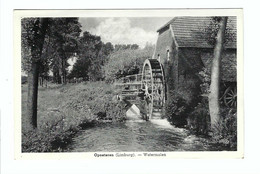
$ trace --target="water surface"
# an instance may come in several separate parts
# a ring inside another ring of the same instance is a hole
[[[73,139],[73,142],[69,148],[72,152],[94,152],[101,151],[105,152],[124,151],[191,151],[207,151],[212,150],[217,148],[209,145],[206,139],[197,137],[194,135],[189,135],[188,131],[180,128],[176,128],[171,125],[165,120],[153,120],[149,121],[137,120],[129,120],[124,123],[107,123],[96,125],[95,127],[80,131]]]

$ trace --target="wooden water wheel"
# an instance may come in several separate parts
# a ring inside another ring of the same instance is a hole
[[[144,92],[144,98],[146,105],[146,114],[147,112],[146,118],[147,120],[153,118],[160,117],[159,113],[161,112],[164,106],[165,100],[165,85],[163,69],[161,63],[156,59],[146,59],[143,66],[142,77],[142,88]]]
[[[227,107],[232,108],[236,108],[237,104],[237,87],[235,86],[229,86],[225,91],[223,97],[224,103]]]

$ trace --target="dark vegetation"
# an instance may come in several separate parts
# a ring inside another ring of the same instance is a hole
[[[215,128],[213,132],[210,124],[210,115],[209,111],[208,98],[210,82],[210,74],[206,68],[197,75],[200,76],[200,91],[196,94],[189,90],[185,90],[185,87],[179,88],[176,90],[170,91],[168,100],[166,101],[165,116],[169,121],[169,122],[178,127],[185,127],[195,134],[208,137],[212,143],[218,144],[227,150],[236,150],[237,146],[237,112],[236,108],[229,108],[225,106],[222,99],[219,100],[220,104],[220,112],[221,118],[219,124]],[[195,80],[189,80],[191,81],[186,81],[182,84],[190,89],[188,85],[194,86]],[[193,94],[196,97],[192,97]],[[220,92],[223,94],[223,91]]]
[[[103,82],[97,81],[113,81],[120,77],[120,72],[124,72],[123,74],[130,74],[139,72],[143,60],[151,56],[153,48],[148,46],[144,49],[140,49],[137,44],[117,45],[114,46],[110,43],[103,43],[100,37],[93,35],[86,31],[81,35],[81,25],[78,21],[78,18],[25,18],[21,19],[22,27],[22,69],[24,73],[37,78],[32,79],[22,76],[22,152],[38,152],[63,151],[71,141],[74,134],[80,130],[101,122],[125,121],[125,104],[115,99],[117,92],[113,85]],[[72,57],[78,58],[71,71],[67,71],[69,66],[68,61]],[[116,68],[119,72],[112,72],[115,63],[120,66]],[[33,96],[35,101],[31,106],[31,92],[36,95]],[[39,37],[43,40],[42,45],[35,47],[36,43],[40,43]],[[123,61],[117,62],[119,59],[126,60],[130,65],[125,64]],[[36,63],[37,65],[36,71],[31,71]],[[36,112],[31,114],[31,109]],[[40,82],[38,88],[38,77]],[[34,124],[32,127],[32,117]],[[29,87],[33,84],[34,88]],[[44,29],[42,24],[44,20]],[[38,51],[37,55],[34,50]],[[27,101],[28,95],[30,99]]]
[[[124,111],[125,113],[124,103],[115,99],[116,92],[112,85],[107,84],[104,82],[83,82],[85,83],[63,85],[55,84],[50,84],[49,88],[41,87],[39,89],[38,121],[38,129],[30,129],[28,122],[28,115],[24,111],[26,110],[27,90],[27,85],[22,85],[22,152],[38,152],[61,151],[65,150],[67,145],[71,142],[73,136],[79,131],[93,126],[102,122],[114,122],[112,121],[120,122],[125,120]]]
[[[148,45],[141,50],[137,44],[119,45],[114,46],[110,43],[103,43],[100,37],[93,35],[86,31],[80,36],[81,30],[81,26],[77,18],[54,18],[49,20],[48,27],[44,41],[40,63],[39,74],[40,80],[45,81],[47,85],[44,87],[39,87],[37,129],[33,129],[29,126],[31,118],[28,117],[26,104],[27,98],[27,78],[23,77],[22,94],[22,152],[39,152],[62,151],[66,150],[67,145],[72,142],[72,137],[79,131],[93,126],[102,122],[125,121],[125,103],[118,101],[115,97],[117,92],[112,83],[118,79],[127,75],[140,73],[145,59],[152,57],[154,46]],[[236,148],[236,109],[221,108],[221,121],[216,129],[220,130],[214,134],[210,130],[210,122],[208,102],[204,95],[208,94],[210,81],[209,74],[205,71],[200,72],[201,88],[199,93],[192,93],[189,89],[196,85],[199,81],[187,80],[182,81],[183,87],[175,91],[169,91],[165,111],[165,115],[172,124],[178,127],[186,127],[194,133],[202,135],[210,135],[213,142],[223,144],[232,150]],[[22,67],[23,71],[29,73],[33,59],[31,53],[30,38],[32,34],[32,24],[35,19],[29,18],[22,19]],[[68,71],[68,65],[67,60],[73,56],[78,58],[71,72]],[[141,103],[141,112],[145,112],[144,103]],[[68,83],[70,82],[82,82],[80,83]],[[53,75],[49,74],[51,70]]]
[[[212,70],[208,67],[201,71],[194,74],[200,78],[196,81],[195,78],[187,79],[179,79],[178,88],[168,91],[168,98],[166,102],[165,117],[174,125],[178,127],[184,127],[188,128],[191,132],[196,134],[205,136],[210,137],[211,141],[225,147],[225,149],[230,150],[236,150],[237,146],[237,112],[236,108],[230,108],[224,105],[222,97],[223,91],[224,82],[222,80],[218,87],[219,99],[217,102],[219,105],[219,117],[218,121],[216,125],[212,126],[212,120],[209,118],[211,117],[208,98],[210,94],[211,76]],[[201,33],[198,33],[198,37],[207,38],[209,44],[214,47],[217,42],[216,37],[220,27],[218,23],[222,20],[218,17],[214,17],[211,22],[209,26],[201,31]],[[231,41],[233,39],[235,39],[235,35],[230,32],[231,28],[226,28],[225,33],[224,44]],[[232,64],[232,61],[227,58],[225,58],[226,63]],[[193,89],[193,87],[198,86],[200,83],[200,89]],[[175,80],[170,78],[169,82],[173,82]],[[229,75],[231,72],[226,73]],[[230,67],[227,68],[231,69]]]
[[[153,53],[154,47],[151,45],[146,45],[146,47],[142,49],[123,49],[116,51],[111,54],[110,55],[107,63],[105,64],[104,69],[105,81],[111,83],[119,79],[128,75],[137,74],[142,72],[142,69],[143,63],[146,59],[151,58]]]

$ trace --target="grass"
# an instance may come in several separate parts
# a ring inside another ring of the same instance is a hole
[[[104,82],[83,82],[85,83],[63,85],[49,84],[47,88],[43,87],[39,87],[38,100],[38,126],[37,130],[30,129],[28,116],[26,113],[27,91],[27,84],[22,85],[22,152],[55,152],[66,151],[67,145],[72,142],[72,138],[79,130],[95,126],[100,122],[119,122],[125,120],[125,104],[118,101],[115,97],[117,93],[113,85],[108,84]],[[236,149],[236,112],[221,113],[226,116],[220,126],[222,131],[220,134],[213,136],[213,143],[217,143],[228,147],[227,150],[231,150]],[[189,120],[193,122],[188,123],[188,126],[193,126],[193,128],[189,127],[190,130],[194,130],[198,133],[203,133],[208,132],[207,127],[203,127],[204,123],[206,123],[205,119],[208,114],[207,108],[203,105],[199,107],[196,107],[195,110],[189,118]],[[140,107],[141,111],[145,110]]]
[[[113,86],[102,82],[86,82],[78,84],[72,84],[62,85],[50,84],[47,88],[39,87],[38,98],[38,126],[37,130],[30,129],[28,116],[26,113],[27,89],[27,85],[22,85],[22,152],[40,152],[63,151],[65,150],[67,145],[72,142],[72,137],[80,130],[92,126],[101,121],[125,121],[124,104],[115,99],[116,93]]]

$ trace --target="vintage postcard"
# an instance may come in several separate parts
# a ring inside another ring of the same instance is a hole
[[[243,108],[243,9],[200,9],[132,10],[14,10],[14,32],[15,88],[15,159],[76,159],[103,158],[107,159],[164,158],[244,158]]]

